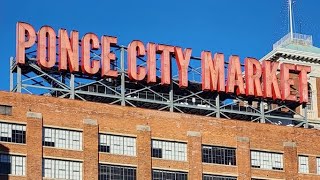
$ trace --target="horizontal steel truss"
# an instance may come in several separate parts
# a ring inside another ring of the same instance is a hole
[[[35,58],[28,58],[28,62],[25,67],[21,67],[16,64],[14,58],[10,58],[10,91],[54,96],[61,98],[80,99],[84,101],[89,101],[106,102],[110,104],[118,104],[124,106],[130,106],[156,109],[164,111],[198,114],[206,116],[211,116],[219,118],[238,119],[237,116],[241,117],[239,119],[263,123],[270,123],[280,125],[283,120],[292,121],[292,126],[310,128],[310,120],[307,119],[307,108],[305,107],[302,115],[289,108],[287,105],[280,105],[275,108],[265,108],[267,103],[262,101],[256,103],[260,106],[255,106],[248,104],[244,106],[238,104],[244,104],[247,102],[235,96],[232,101],[220,101],[220,94],[213,94],[213,98],[207,99],[202,96],[203,91],[199,90],[196,91],[188,89],[184,89],[186,95],[178,96],[174,93],[178,84],[177,80],[174,80],[178,75],[172,76],[173,80],[168,88],[168,93],[161,93],[156,90],[163,87],[158,84],[149,85],[139,84],[140,88],[136,89],[131,89],[126,86],[133,82],[128,81],[128,77],[125,67],[125,57],[126,47],[120,47],[115,51],[120,51],[120,66],[115,66],[119,74],[118,76],[119,82],[115,84],[110,82],[115,81],[110,79],[92,79],[88,82],[89,78],[69,73],[60,73],[57,71],[44,71],[38,66]],[[285,117],[281,115],[275,115],[272,113],[282,109],[283,108],[297,117]],[[200,68],[194,68],[190,66],[188,71],[201,75]],[[316,121],[311,123],[318,124]],[[101,56],[96,53],[95,56]],[[27,68],[28,71],[22,70]],[[86,79],[84,82],[82,79]]]

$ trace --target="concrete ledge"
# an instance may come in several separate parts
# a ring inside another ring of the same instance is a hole
[[[97,124],[98,126],[97,120],[89,119],[84,119],[83,122],[83,124],[96,126]]]
[[[249,142],[250,141],[248,137],[237,137],[237,141],[240,142]]]
[[[137,131],[146,131],[150,132],[151,130],[150,126],[144,125],[137,125],[136,128]]]
[[[41,119],[42,121],[42,113],[31,112],[27,112],[26,115],[27,118]]]
[[[192,137],[201,137],[201,133],[199,132],[191,131],[187,131],[187,136]]]
[[[283,146],[286,147],[296,147],[296,143],[291,141],[287,142],[283,142]]]

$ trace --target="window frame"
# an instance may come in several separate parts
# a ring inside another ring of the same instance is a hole
[[[185,162],[188,161],[188,149],[187,144],[186,142],[176,141],[164,140],[156,139],[152,139],[151,142],[151,157],[153,158],[157,158],[166,160],[179,161]]]
[[[284,157],[283,153],[278,152],[274,152],[257,150],[250,150],[250,162],[251,168],[261,169],[268,170],[280,171],[284,171]],[[255,164],[253,163],[254,161],[255,163]]]
[[[104,133],[99,133],[98,138],[98,149],[99,153],[107,153],[117,155],[132,156],[136,156],[137,152],[137,142],[136,137],[131,136],[119,135]]]
[[[83,149],[83,131],[78,130],[66,129],[51,127],[44,126],[42,129],[42,143],[43,147],[45,147],[70,150],[82,151]]]
[[[213,164],[217,164],[231,166],[237,166],[237,149],[234,147],[226,147],[222,146],[210,145],[202,144],[201,150],[202,156],[202,162],[204,163]],[[206,151],[205,149],[207,149],[207,153]],[[208,156],[207,158],[204,156]],[[233,152],[230,154],[228,153]]]

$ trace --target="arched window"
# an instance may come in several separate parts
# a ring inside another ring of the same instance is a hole
[[[307,102],[306,106],[308,110],[313,110],[313,108],[312,105],[313,107],[312,102],[312,89],[310,83],[308,83],[308,104]]]

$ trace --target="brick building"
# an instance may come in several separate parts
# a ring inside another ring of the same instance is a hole
[[[201,86],[199,68],[201,57],[191,57],[192,62],[188,68],[189,84],[188,88],[180,88],[176,77],[177,67],[171,65],[170,85],[162,87],[158,76],[155,83],[150,85],[144,81],[131,82],[127,72],[128,65],[125,60],[125,55],[128,54],[125,46],[114,45],[110,48],[117,58],[112,65],[117,74],[115,78],[103,78],[95,74],[89,76],[84,73],[72,73],[59,70],[57,63],[50,69],[43,68],[37,64],[37,51],[25,52],[25,65],[18,64],[15,58],[10,59],[10,92],[0,92],[0,174],[2,179],[59,179],[142,180],[146,179],[163,180],[233,180],[308,179],[320,179],[320,133],[319,104],[320,50],[312,45],[312,37],[295,34],[293,38],[286,36],[274,45],[273,50],[262,59],[312,66],[312,72],[308,75],[309,87],[309,102],[301,106],[295,102],[291,103],[260,98],[243,97],[232,94],[202,91]],[[139,59],[136,66],[145,65],[146,59]],[[161,67],[155,62],[158,75]],[[155,54],[157,61],[161,58],[161,54]],[[291,86],[293,93],[297,91],[296,86]]]
[[[39,179],[43,178],[70,179],[140,179],[202,179],[210,180],[215,179],[320,179],[320,147],[319,130],[273,125],[184,114],[165,112],[159,113],[159,111],[97,103],[5,92],[0,92],[1,114],[1,173],[9,173],[9,179]]]

